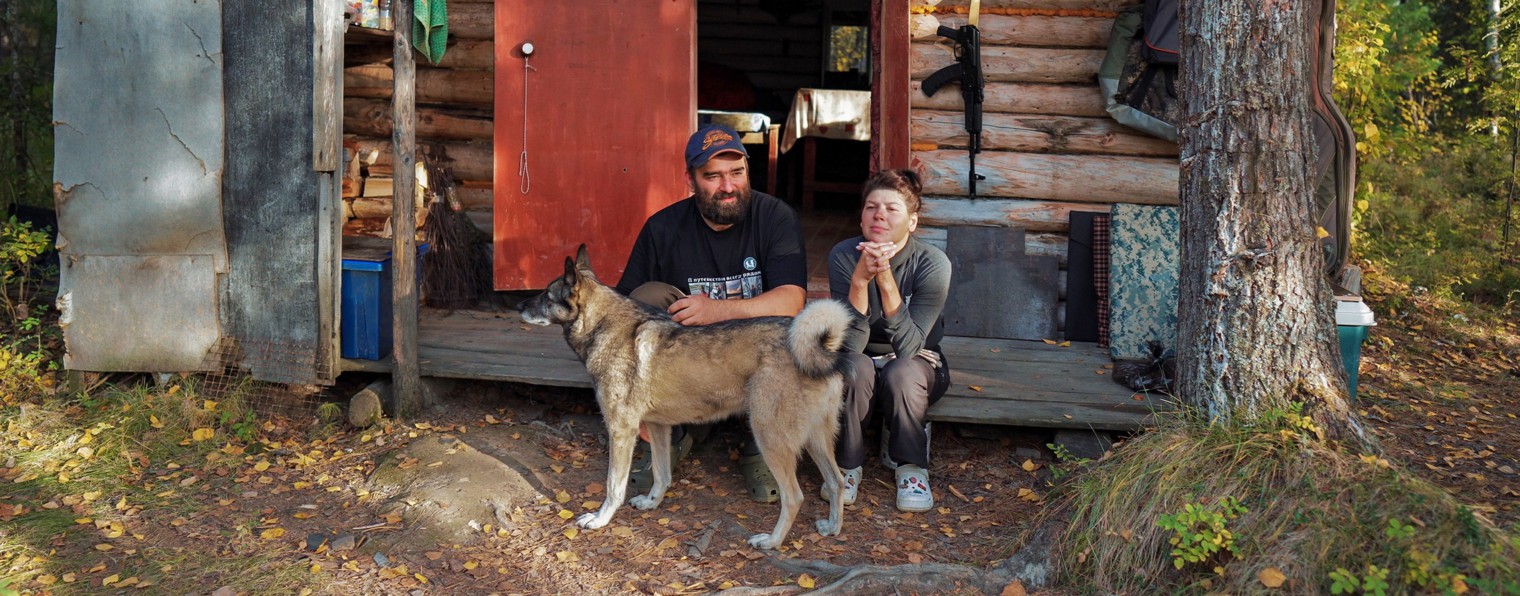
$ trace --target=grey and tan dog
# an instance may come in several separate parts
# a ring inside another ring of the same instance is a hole
[[[755,441],[781,489],[781,515],[772,533],[753,535],[749,543],[768,550],[782,543],[796,517],[803,495],[796,476],[798,458],[805,448],[822,474],[826,492],[833,495],[828,518],[815,523],[820,534],[833,535],[841,531],[843,478],[834,454],[842,395],[839,351],[850,317],[845,305],[833,300],[814,301],[795,318],[766,317],[687,327],[673,321],[669,315],[625,297],[597,281],[582,244],[574,260],[567,258],[564,274],[520,308],[523,321],[539,325],[562,324],[567,341],[587,367],[611,439],[606,499],[598,512],[581,515],[576,523],[591,530],[606,525],[624,500],[633,453],[641,422],[646,425],[651,439],[654,481],[649,494],[629,498],[630,504],[644,511],[659,506],[671,481],[669,454],[671,425],[708,422],[747,413]]]

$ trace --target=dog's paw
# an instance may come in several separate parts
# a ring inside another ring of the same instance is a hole
[[[579,527],[587,529],[597,529],[606,525],[609,520],[601,520],[598,513],[585,513],[578,517],[576,522]]]
[[[648,495],[637,495],[629,498],[628,503],[638,509],[643,510],[648,510],[653,509],[659,505],[662,500],[656,499]]]
[[[768,550],[774,549],[781,543],[781,538],[773,538],[772,534],[766,533],[753,535],[748,541],[751,546],[756,548]]]
[[[815,526],[819,534],[825,536],[830,536],[837,535],[841,529],[841,524],[836,521],[828,519],[820,519],[815,521]]]

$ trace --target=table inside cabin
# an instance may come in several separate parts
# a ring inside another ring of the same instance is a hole
[[[782,152],[788,152],[800,141],[803,149],[799,192],[803,213],[812,212],[814,193],[821,192],[859,193],[859,184],[818,180],[816,164],[817,157],[815,140],[820,138],[869,142],[871,138],[870,116],[871,112],[871,95],[869,91],[805,88],[796,91],[784,128],[780,146]]]

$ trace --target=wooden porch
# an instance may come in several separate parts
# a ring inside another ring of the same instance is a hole
[[[1028,341],[947,338],[941,345],[952,368],[952,385],[947,394],[930,409],[930,418],[941,421],[1054,428],[1129,430],[1144,427],[1153,411],[1170,408],[1160,398],[1133,393],[1111,381],[1112,366],[1105,350],[1091,343],[1073,343],[1068,347]],[[590,377],[565,342],[560,327],[537,327],[520,322],[515,313],[477,310],[445,311],[424,308],[419,321],[419,372],[424,376],[569,387],[591,388]],[[388,373],[390,361],[344,360],[344,369]]]
[[[1133,430],[1149,424],[1152,413],[1174,409],[1162,396],[1132,392],[1112,381],[1112,363],[1107,350],[1092,343],[1074,342],[1065,347],[1034,341],[948,337],[940,344],[952,369],[952,384],[946,395],[929,410],[930,418],[938,421],[1049,428]],[[560,327],[538,327],[521,322],[514,310],[443,310],[422,308],[419,314],[418,342],[420,375],[432,377],[511,382],[564,387],[591,388],[591,382],[583,366],[566,344]],[[859,234],[855,212],[819,210],[803,218],[803,234],[809,261],[808,299],[828,298],[829,292],[825,259],[831,247],[840,240]],[[390,372],[391,362],[387,360],[343,360],[344,371]]]

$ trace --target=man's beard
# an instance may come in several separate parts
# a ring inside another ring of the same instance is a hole
[[[706,219],[714,224],[721,225],[731,225],[743,222],[746,217],[751,201],[751,191],[748,187],[728,193],[719,193],[709,196],[705,196],[699,191],[697,204],[700,214]],[[735,203],[721,203],[726,198],[738,198]]]

